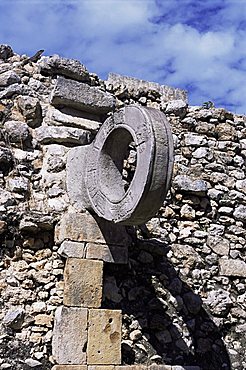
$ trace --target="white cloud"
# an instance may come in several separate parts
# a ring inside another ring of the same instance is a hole
[[[246,113],[245,88],[246,50],[246,2],[242,0],[215,0],[211,1],[191,0],[119,0],[37,1],[33,2],[12,0],[8,1],[2,0],[0,7],[0,42],[10,43],[16,51],[30,54],[41,48],[46,48],[46,54],[60,53],[65,56],[80,59],[89,69],[105,78],[108,72],[112,71],[183,88],[189,87],[191,103],[202,104],[204,100],[212,100],[217,104],[226,104],[239,112]]]

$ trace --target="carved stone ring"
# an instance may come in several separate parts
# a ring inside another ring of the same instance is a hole
[[[118,110],[103,123],[94,141],[90,146],[77,148],[71,150],[68,157],[68,179],[67,183],[69,195],[75,206],[93,211],[99,216],[107,220],[128,225],[137,225],[142,224],[153,217],[162,204],[167,193],[171,178],[173,163],[173,145],[172,136],[169,124],[164,114],[158,110],[134,105],[130,105]],[[128,189],[125,191],[125,182],[122,176],[123,166],[129,144],[133,142],[137,156],[135,173]],[[79,155],[82,160],[81,167],[81,176],[77,173],[75,174],[72,163],[78,168]],[[83,187],[83,192],[74,190],[75,186]],[[72,184],[73,178],[77,183]]]

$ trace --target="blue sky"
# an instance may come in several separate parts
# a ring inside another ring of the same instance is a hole
[[[16,53],[31,55],[40,49],[45,49],[45,55],[59,54],[68,58],[80,59],[90,72],[94,72],[106,80],[108,72],[114,72],[181,88],[188,90],[190,104],[199,105],[211,99],[217,107],[222,106],[234,112],[246,114],[246,0],[77,0],[0,0],[0,43],[10,44]]]

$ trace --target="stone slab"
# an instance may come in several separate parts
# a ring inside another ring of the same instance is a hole
[[[86,243],[84,242],[78,242],[68,241],[64,241],[61,245],[59,249],[58,248],[58,253],[62,256],[66,258],[85,258],[86,256]]]
[[[79,82],[64,78],[59,76],[53,91],[51,95],[51,104],[55,106],[67,106],[84,111],[100,114],[104,114],[109,112],[113,110],[115,106],[115,97],[111,94],[105,92],[98,87],[92,87],[84,83]]]
[[[122,264],[126,264],[128,261],[128,247],[126,246],[108,245],[104,244],[88,243],[86,246],[86,258],[89,259],[96,259],[101,260],[108,263]]]
[[[105,365],[107,366],[101,365],[91,365],[93,366],[88,366],[88,370],[114,370],[115,368],[115,366],[113,365]]]
[[[121,337],[122,315],[120,310],[91,309],[89,310],[88,331],[87,361],[88,365],[106,365],[121,364]]]
[[[87,332],[87,324],[88,310],[85,308],[69,308],[62,306],[56,310],[52,342],[52,354],[55,360],[58,364],[67,365],[73,364],[76,365],[82,365],[86,364],[86,354]]]
[[[244,261],[235,259],[220,259],[219,263],[220,271],[220,275],[231,276],[246,277],[246,264]]]
[[[78,128],[95,132],[99,129],[100,125],[99,117],[93,116],[93,120],[90,114],[84,114],[84,117],[81,117],[81,114],[78,116],[79,111],[71,110],[66,111],[66,114],[62,111],[50,106],[45,118],[45,122],[49,125],[62,126],[76,127]]]
[[[52,367],[52,370],[87,370],[87,366],[85,365],[54,365],[56,366]]]
[[[34,130],[34,136],[40,143],[45,144],[55,144],[53,143],[68,145],[76,144],[77,145],[85,145],[90,143],[93,139],[92,135],[90,131],[77,128],[69,127],[47,126],[41,126]]]
[[[62,218],[58,224],[55,229],[55,241],[59,244],[63,242],[64,240],[69,239],[73,241],[89,242],[96,243],[118,245],[129,245],[131,240],[129,235],[128,235],[124,226],[120,225],[115,225],[105,220],[94,217],[88,213],[66,213]]]
[[[101,261],[90,260],[75,258],[68,258],[65,265],[64,274],[64,297],[63,299],[64,305],[69,306],[85,307],[94,308],[101,306],[102,296],[103,272],[103,262]]]

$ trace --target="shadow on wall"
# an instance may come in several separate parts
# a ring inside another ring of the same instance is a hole
[[[167,245],[155,239],[138,239],[132,227],[131,231],[133,243],[129,251],[129,262],[127,266],[106,264],[104,275],[104,308],[121,309],[123,314],[123,340],[122,349],[123,363],[128,364],[140,363],[147,364],[154,362],[162,364],[190,366],[195,365],[199,366],[204,370],[213,370],[218,369],[231,370],[230,360],[224,343],[222,339],[222,334],[212,319],[203,307],[201,298],[182,280],[167,256],[170,249]]]

